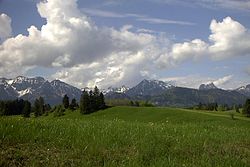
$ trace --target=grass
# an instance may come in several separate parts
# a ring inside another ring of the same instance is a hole
[[[231,119],[229,114],[224,112],[206,112],[182,109],[166,108],[147,108],[125,107],[114,107],[89,115],[82,115],[78,112],[73,112],[67,111],[64,116],[55,118],[52,114],[46,117],[24,119],[20,116],[0,117],[0,166],[109,166],[177,166],[189,167],[197,166],[201,167],[205,166],[212,167],[216,166],[220,167],[239,166],[239,167],[250,166],[250,120],[235,113],[235,120]]]

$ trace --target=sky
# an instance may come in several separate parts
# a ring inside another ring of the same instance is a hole
[[[144,79],[152,79],[169,81],[177,86],[181,86],[193,88],[198,88],[200,84],[213,82],[217,87],[225,89],[233,89],[250,83],[250,0],[77,0],[0,0],[0,77],[12,78],[21,75],[32,77],[41,76],[49,80],[58,79],[80,88],[98,86],[102,88],[106,88],[111,86],[116,87],[124,85],[132,87]]]

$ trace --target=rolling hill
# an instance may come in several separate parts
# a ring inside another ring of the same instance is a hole
[[[113,107],[90,115],[81,115],[79,111],[75,112],[67,111],[65,115],[61,117],[53,117],[53,113],[48,116],[43,116],[39,118],[34,118],[24,119],[19,116],[4,117],[0,117],[1,126],[0,127],[0,150],[0,165],[13,167],[18,166],[94,166],[174,166],[201,167],[218,166],[222,167],[237,166],[248,167],[250,163],[249,159],[250,153],[250,140],[249,119],[241,117],[239,113],[235,113],[235,120],[231,119],[227,112],[204,112],[174,108]]]

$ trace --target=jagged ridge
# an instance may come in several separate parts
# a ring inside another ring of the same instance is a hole
[[[11,79],[1,78],[0,81],[0,99],[12,99],[19,98],[26,99],[32,101],[41,96],[44,97],[46,102],[52,104],[56,104],[61,103],[61,101],[62,97],[66,94],[71,98],[75,98],[79,99],[81,94],[81,90],[77,88],[63,82],[59,80],[54,80],[50,82],[41,77],[30,78],[22,76],[18,76],[17,78]]]

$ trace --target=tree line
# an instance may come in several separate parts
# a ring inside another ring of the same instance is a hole
[[[105,103],[105,99],[103,93],[99,91],[99,90],[96,86],[93,91],[83,91],[78,105],[76,98],[72,98],[71,103],[69,98],[66,94],[62,99],[62,103],[59,105],[51,107],[49,104],[46,104],[43,97],[36,98],[33,105],[27,100],[20,99],[12,100],[5,100],[7,101],[0,100],[0,115],[23,115],[23,117],[30,117],[30,115],[33,111],[35,118],[44,115],[48,115],[48,113],[54,113],[54,116],[60,116],[65,114],[66,109],[73,111],[79,109],[81,114],[88,114],[107,108]],[[200,103],[192,108],[195,109],[200,110],[219,111],[226,111],[235,109],[236,111],[240,113],[240,109],[242,109],[242,114],[246,115],[246,116],[250,117],[250,99],[247,99],[244,105],[236,105],[232,106],[224,105],[219,105],[215,103],[204,104]],[[135,106],[153,106],[150,102],[136,101],[130,101],[126,101],[126,105]]]
[[[0,114],[3,115],[20,115],[22,114],[26,116],[30,114],[27,113],[30,113],[31,107],[31,103],[29,101],[20,99],[21,100],[18,99],[14,100],[10,100],[4,101],[0,101]]]
[[[233,108],[228,105],[226,104],[219,105],[216,103],[210,103],[202,104],[204,103],[199,103],[199,104],[194,106],[193,109],[200,110],[216,111],[227,111],[232,109]]]
[[[244,105],[242,110],[242,114],[247,115],[245,116],[250,117],[250,99],[247,99]]]
[[[44,99],[41,97],[37,99],[36,99],[33,106],[32,105],[28,100],[18,99],[14,100],[0,101],[0,115],[8,115],[6,116],[13,115],[23,115],[23,117],[30,117],[30,113],[33,112],[36,117],[44,114],[46,110],[47,111],[50,110],[50,105],[44,103]]]
[[[152,103],[148,101],[138,100],[120,99],[107,99],[109,100],[105,100],[105,103],[109,106],[126,106],[141,107],[154,107],[154,103],[153,105]]]
[[[247,115],[245,116],[250,116],[250,99],[247,99],[244,105],[239,104],[237,105],[230,106],[226,104],[223,104],[219,105],[216,103],[210,103],[206,104],[200,103],[199,104],[194,106],[193,109],[197,110],[201,110],[216,111],[227,111],[234,110],[239,113],[240,113],[240,109],[242,109],[242,114]]]
[[[44,98],[40,97],[36,99],[35,100],[33,104],[27,100],[20,99],[12,100],[0,101],[0,115],[4,115],[8,116],[13,115],[23,115],[23,117],[30,117],[30,115],[33,111],[35,117],[38,117],[43,115],[47,115],[50,113],[54,113],[54,116],[62,116],[67,109],[73,111],[77,110],[79,108],[79,104],[78,104],[76,99],[74,98],[73,98],[70,103],[70,100],[66,93],[62,99],[62,103],[58,105],[56,105],[52,107],[48,104],[46,104]],[[87,114],[95,112],[101,109],[107,108],[106,107],[106,106],[103,93],[99,91],[100,90],[96,87],[95,86],[94,91],[83,91],[81,96],[80,103],[80,112],[83,114]]]
[[[193,109],[200,110],[216,111],[226,111],[233,110],[235,109],[238,113],[239,111],[239,109],[242,108],[242,105],[236,105],[230,106],[226,104],[222,104],[218,105],[217,103],[206,103],[208,104],[199,103],[199,104],[194,106]]]
[[[81,96],[80,101],[80,112],[83,114],[89,114],[97,111],[103,109],[107,108],[106,107],[105,101],[103,93],[99,91],[99,90],[96,85],[93,91],[91,89],[89,92],[84,90]]]

